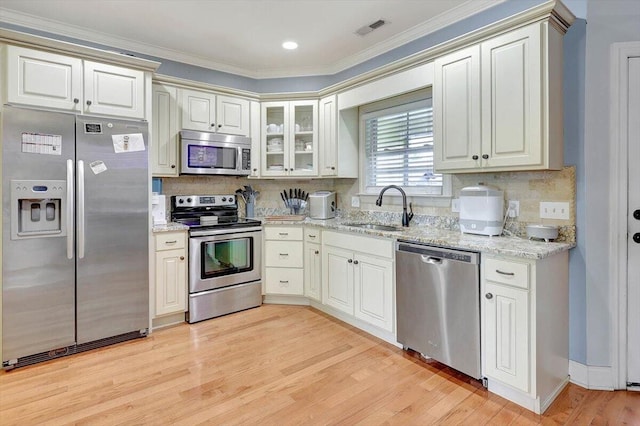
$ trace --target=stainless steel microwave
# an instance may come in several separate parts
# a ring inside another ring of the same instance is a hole
[[[249,175],[251,166],[250,162],[251,152],[251,139],[247,137],[216,133],[189,131],[180,131],[180,174],[191,174],[200,175],[204,174],[217,175]]]

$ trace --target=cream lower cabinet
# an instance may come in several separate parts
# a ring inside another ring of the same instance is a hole
[[[394,279],[393,244],[391,240],[350,234],[331,232],[323,232],[322,262],[323,303],[386,331],[393,332],[394,328]]]
[[[289,295],[302,296],[304,292],[303,236],[301,227],[285,226],[266,226],[264,232],[264,259],[265,263],[264,292],[269,295]]]
[[[460,173],[464,172],[561,169],[563,165],[562,76],[562,39],[564,31],[548,22],[540,22],[511,31],[436,59],[434,63],[434,162],[436,171],[443,173]]]
[[[186,232],[182,231],[178,232],[172,232],[155,234],[155,317],[181,312],[185,312],[187,308],[187,252],[186,243],[187,239]]]
[[[489,390],[538,413],[542,413],[568,382],[568,260],[567,251],[541,260],[533,260],[487,255],[483,256],[481,267],[482,356],[483,374],[487,379]]]
[[[321,293],[321,266],[322,262],[321,249],[321,230],[305,226],[304,231],[304,295],[319,302],[322,300]]]

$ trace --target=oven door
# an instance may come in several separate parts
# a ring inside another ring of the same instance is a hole
[[[189,294],[254,281],[261,279],[261,259],[262,231],[260,227],[251,227],[244,230],[237,229],[232,231],[226,230],[202,231],[192,232],[189,245]],[[194,234],[206,233],[208,235],[194,235]]]

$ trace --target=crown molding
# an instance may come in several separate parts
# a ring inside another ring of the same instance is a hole
[[[61,23],[57,21],[10,10],[0,7],[0,15],[3,21],[8,23],[107,46],[154,57],[161,58],[254,79],[301,77],[335,74],[392,50],[426,35],[430,34],[491,7],[498,5],[507,0],[472,0],[457,7],[385,40],[367,49],[333,63],[326,66],[313,67],[249,69],[215,61],[196,55],[186,54],[182,52],[107,34],[93,31],[80,27]]]

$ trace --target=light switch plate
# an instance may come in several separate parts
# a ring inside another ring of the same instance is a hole
[[[455,198],[451,200],[451,211],[454,213],[459,213],[460,211],[460,200],[459,198]]]
[[[569,211],[570,207],[569,202],[540,202],[540,219],[552,219],[569,220]]]
[[[360,207],[360,200],[359,196],[352,196],[351,201],[351,207]]]

